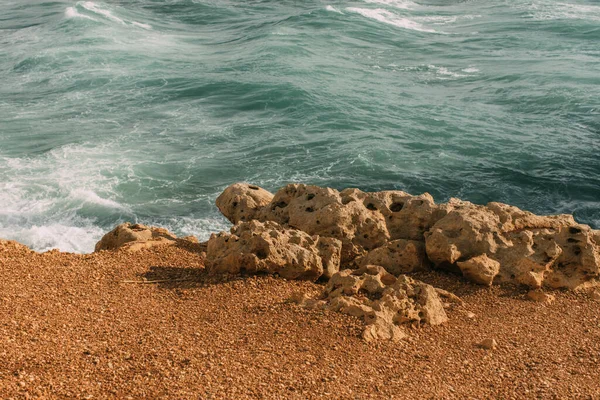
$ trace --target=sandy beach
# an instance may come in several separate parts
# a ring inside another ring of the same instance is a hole
[[[136,252],[120,251],[77,255],[55,251],[39,254],[13,242],[0,242],[0,398],[44,398],[216,398],[299,398],[399,398],[474,398],[600,398],[600,304],[585,293],[555,291],[556,301],[549,306],[527,300],[526,291],[510,285],[488,287],[476,286],[455,275],[437,271],[414,274],[416,278],[459,295],[465,304],[453,304],[446,310],[450,321],[440,326],[407,328],[408,338],[399,342],[383,341],[368,343],[360,338],[363,321],[335,312],[304,309],[288,300],[297,290],[317,295],[323,291],[322,284],[271,277],[207,277],[203,265],[203,244],[161,246]],[[496,350],[484,350],[477,345],[487,337],[497,341]]]

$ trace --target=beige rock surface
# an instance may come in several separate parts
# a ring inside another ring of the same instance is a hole
[[[347,189],[341,192],[333,189],[301,184],[290,184],[276,192],[269,204],[257,203],[254,199],[254,193],[235,184],[225,190],[222,201],[218,201],[219,208],[230,221],[238,221],[240,216],[224,205],[231,202],[223,200],[231,198],[235,192],[237,204],[244,204],[245,215],[263,221],[274,221],[280,224],[304,231],[310,234],[336,238],[342,241],[342,265],[347,265],[357,257],[383,245],[390,240],[401,239],[423,241],[423,235],[438,219],[447,214],[451,206],[445,205],[436,205],[430,195],[426,193],[419,196],[413,196],[401,191],[388,191],[368,193],[355,189]],[[255,207],[249,212],[250,206],[256,203]]]
[[[208,242],[206,262],[207,270],[213,274],[223,273],[236,274],[241,272],[278,274],[286,279],[297,279],[316,280],[322,276],[327,278],[339,270],[341,243],[335,239],[309,235],[305,232],[293,229],[287,229],[274,222],[267,222],[263,223],[256,220],[241,222],[231,228],[231,233],[212,234]]]
[[[421,324],[438,325],[447,321],[447,317],[442,304],[434,287],[418,281],[404,275],[396,277],[380,266],[367,265],[357,270],[344,270],[332,276],[325,289],[327,300],[326,309],[340,312],[357,317],[362,318],[366,325],[362,338],[368,341],[383,339],[396,341],[406,337],[406,333],[398,326],[411,323]]]
[[[481,255],[462,262],[457,262],[457,264],[462,273],[467,279],[476,283],[489,286],[492,284],[495,277],[500,272],[500,263],[497,261],[490,258],[485,254]]]
[[[218,200],[219,207],[232,222],[245,218],[276,222],[283,226],[300,230],[312,235],[337,238],[342,242],[341,263],[342,267],[362,266],[371,264],[382,265],[395,275],[422,270],[430,262],[438,268],[444,268],[460,273],[471,281],[485,285],[503,282],[522,284],[531,288],[548,287],[573,289],[599,285],[600,274],[600,233],[575,222],[571,215],[539,216],[502,203],[492,203],[482,206],[453,198],[447,204],[435,204],[432,197],[426,193],[415,197],[400,191],[364,192],[357,189],[336,190],[301,184],[290,184],[276,192],[274,196],[258,187],[245,184],[236,184],[229,187]],[[425,242],[425,256],[422,251],[421,242]]]
[[[148,248],[159,245],[172,244],[176,243],[177,237],[164,228],[151,227],[140,224],[122,223],[103,236],[101,240],[96,244],[95,249],[96,252],[103,250],[115,250],[124,248],[130,251],[138,251],[144,248]]]
[[[475,205],[468,202],[454,201],[452,211],[438,221],[426,235],[426,249],[429,259],[439,267],[454,269],[456,265],[467,278],[479,283],[488,284],[490,278],[498,282],[513,282],[535,288],[546,286],[556,288],[569,288],[573,289],[584,286],[597,279],[600,274],[600,249],[595,231],[584,225],[577,224],[570,215],[540,216],[501,203],[491,203],[486,206]]]
[[[269,204],[273,198],[273,194],[255,185],[243,183],[238,183],[228,186],[223,193],[216,199],[216,205],[224,216],[231,222],[235,224],[241,221],[248,221],[257,218],[262,208]]]
[[[425,243],[421,241],[401,239],[386,242],[384,246],[379,247],[356,259],[356,264],[360,267],[368,265],[378,265],[383,267],[390,273],[397,276],[399,275],[417,271],[421,271],[429,269],[430,263],[427,257],[425,249]]]

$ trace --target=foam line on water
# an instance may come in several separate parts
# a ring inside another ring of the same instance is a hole
[[[387,10],[379,8],[375,9],[360,8],[354,7],[345,8],[347,11],[357,13],[367,18],[395,26],[400,28],[417,31],[431,33],[438,33],[437,31],[423,26],[423,25],[413,20],[406,18],[400,16]]]
[[[370,3],[379,4],[396,8],[401,9],[409,9],[413,8],[417,6],[418,5],[411,1],[401,0],[363,0],[367,3]]]
[[[111,11],[102,7],[93,1],[83,1],[76,3],[76,7],[68,7],[65,11],[65,16],[68,18],[82,18],[96,21],[98,20],[77,10],[79,8],[105,18],[109,20],[125,26],[135,26],[147,30],[151,30],[152,26],[148,24],[132,20],[128,20],[117,16]]]

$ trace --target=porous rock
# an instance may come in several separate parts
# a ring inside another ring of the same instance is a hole
[[[356,264],[360,267],[368,265],[378,265],[383,267],[390,273],[396,276],[412,272],[428,270],[430,264],[425,251],[425,243],[422,241],[399,239],[389,242],[356,259]]]
[[[227,187],[223,193],[216,199],[216,205],[224,216],[231,222],[235,224],[241,221],[248,221],[256,218],[263,207],[269,204],[273,198],[273,194],[264,189],[254,185],[243,183],[237,183]]]
[[[406,336],[400,325],[409,323],[437,325],[447,321],[447,317],[442,304],[434,287],[403,275],[396,277],[380,266],[367,265],[357,270],[343,270],[333,275],[326,286],[326,308],[364,319],[366,326],[363,337],[367,341],[380,339],[385,340],[399,340]]]
[[[334,189],[300,184],[289,184],[275,193],[270,203],[266,205],[262,203],[250,211],[245,206],[245,215],[251,214],[253,219],[264,221],[274,221],[280,224],[304,231],[312,235],[337,238],[342,241],[342,265],[347,265],[357,257],[385,244],[390,240],[401,239],[423,241],[423,235],[438,219],[448,213],[448,205],[435,205],[432,197],[426,193],[419,196],[413,196],[401,191],[364,192],[357,189],[347,189],[341,192]],[[252,204],[254,200],[249,198],[253,193],[237,189],[239,184],[235,184],[225,191],[239,193],[238,203]],[[218,207],[229,220],[236,221],[236,215],[232,210],[224,206]]]
[[[103,250],[115,250],[123,248],[130,251],[137,251],[144,248],[148,248],[159,245],[173,244],[177,241],[177,237],[164,228],[152,227],[140,224],[123,223],[119,225],[102,237],[95,247],[96,252]]]
[[[222,232],[218,234],[213,234],[208,242],[206,261],[206,268],[211,274],[222,273],[236,274],[241,272],[278,274],[282,277],[289,279],[297,279],[316,280],[322,276],[329,277],[339,270],[340,260],[341,243],[337,239],[313,236],[301,231],[293,229],[287,229],[274,222],[261,222],[253,220],[246,222],[241,222],[231,228],[231,233]]]
[[[596,280],[600,274],[600,249],[598,245],[596,232],[585,225],[577,224],[571,215],[538,216],[509,205],[498,203],[489,203],[486,207],[458,200],[451,200],[452,210],[445,216],[437,221],[429,232],[425,234],[427,256],[438,267],[459,270],[468,278],[478,283],[489,284],[490,278],[497,282],[511,282],[526,285],[532,288],[538,288],[543,286],[575,289]]]

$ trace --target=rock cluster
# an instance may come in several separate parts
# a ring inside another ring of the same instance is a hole
[[[367,341],[379,339],[392,340],[399,340],[407,335],[397,325],[413,323],[420,324],[440,325],[448,320],[440,299],[434,287],[404,275],[397,277],[387,272],[384,268],[379,266],[368,265],[356,270],[344,270],[332,276],[326,287],[327,303],[326,308],[332,310],[341,312],[364,319],[366,327],[362,337]]]
[[[431,265],[461,273],[467,280],[487,286],[499,282],[512,282],[533,288],[548,287],[573,289],[597,284],[600,273],[600,232],[575,222],[571,215],[539,216],[505,204],[493,203],[483,206],[455,199],[443,204],[435,204],[429,193],[413,196],[401,191],[363,192],[357,189],[336,190],[301,184],[289,184],[273,195],[257,186],[245,184],[235,184],[226,189],[217,200],[217,206],[232,223],[251,220],[276,222],[284,228],[298,229],[310,235],[334,238],[342,241],[341,266],[355,268],[371,264],[383,266],[389,272],[395,275],[426,269]]]
[[[149,248],[159,245],[175,244],[179,240],[184,240],[197,243],[197,239],[190,237],[179,239],[174,234],[170,233],[167,229],[155,227],[151,227],[140,224],[123,223],[119,225],[102,237],[95,247],[95,251],[125,249],[129,251],[138,251],[142,249]]]
[[[211,273],[224,273],[235,274],[240,272],[277,274],[282,277],[289,279],[299,279],[316,280],[321,277],[329,278],[339,270],[341,246],[341,242],[333,238],[320,237],[316,235],[312,236],[302,231],[284,228],[275,222],[267,222],[263,223],[255,220],[239,223],[232,228],[230,233],[213,234],[208,242],[206,265],[207,270]]]

